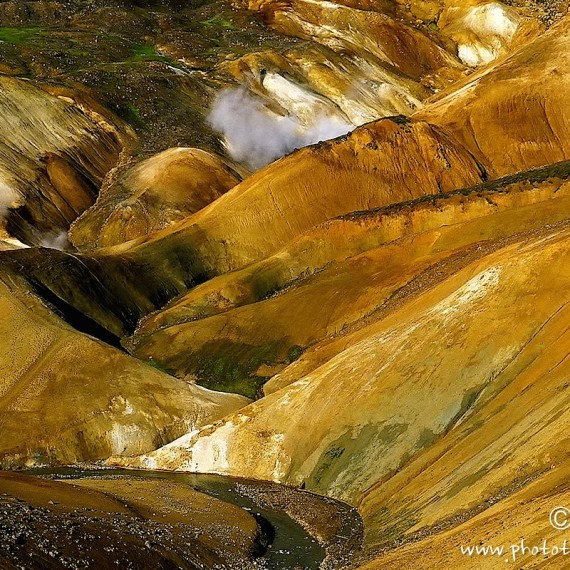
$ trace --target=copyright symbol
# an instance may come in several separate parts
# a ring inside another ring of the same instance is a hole
[[[557,530],[565,530],[570,528],[570,509],[563,507],[556,507],[551,511],[550,516],[550,522],[551,526]]]

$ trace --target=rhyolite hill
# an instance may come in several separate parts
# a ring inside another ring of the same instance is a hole
[[[216,473],[299,486],[356,505],[364,521],[365,545],[351,566],[372,569],[423,568],[495,568],[493,559],[461,557],[460,544],[511,543],[523,535],[555,540],[547,513],[570,500],[567,453],[570,277],[570,20],[566,2],[417,1],[267,1],[241,2],[0,2],[0,208],[3,218],[0,245],[0,466],[5,469],[101,462],[125,467]],[[254,173],[235,160],[205,117],[219,90],[240,86],[273,112],[310,126],[312,111],[351,123],[352,132],[293,152]],[[240,559],[249,556],[256,524],[249,519],[234,531]],[[100,506],[107,484],[83,483]],[[185,491],[180,499],[213,509],[204,498]],[[49,490],[72,502],[77,492],[54,485]],[[548,568],[565,568],[562,557],[548,560]],[[115,488],[117,498],[131,491]]]

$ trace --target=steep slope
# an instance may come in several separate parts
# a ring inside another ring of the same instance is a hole
[[[119,336],[132,331],[139,319],[189,288],[209,278],[267,257],[310,228],[331,218],[357,210],[364,210],[443,191],[466,187],[481,181],[489,172],[492,177],[565,159],[570,155],[565,145],[568,116],[558,94],[566,89],[567,76],[562,65],[567,57],[568,20],[564,20],[547,33],[455,93],[433,102],[425,114],[430,120],[444,124],[443,131],[415,118],[410,121],[400,118],[386,119],[364,126],[346,137],[299,151],[256,173],[206,208],[169,228],[125,245],[98,253],[95,261],[85,260],[97,281],[120,298],[118,306],[92,310],[93,300],[86,298],[78,304],[73,298],[83,294],[60,284],[62,271],[51,269],[58,277],[42,276],[34,269],[35,278]],[[64,258],[64,272],[82,275],[84,279],[93,280],[73,258]],[[137,276],[142,269],[149,275],[144,283],[139,283]],[[512,120],[514,107],[522,113],[520,121]],[[543,111],[540,101],[549,102]]]
[[[132,332],[140,319],[191,287],[214,276],[238,269],[273,254],[312,227],[336,216],[472,185],[486,176],[478,161],[493,175],[556,161],[569,155],[564,144],[567,121],[566,109],[560,106],[557,94],[565,88],[566,72],[551,74],[550,81],[544,81],[544,74],[567,58],[568,21],[564,20],[549,32],[464,88],[432,104],[429,120],[446,122],[444,131],[418,120],[386,119],[365,126],[346,137],[299,151],[258,172],[197,213],[167,229],[122,246],[109,249],[85,258],[52,255],[49,263],[29,262],[38,256],[33,252],[19,252],[9,257],[11,265],[24,263],[23,271],[34,286],[37,282],[120,338]],[[265,360],[283,361],[285,348],[274,344],[262,358],[254,357],[246,366],[250,375]],[[501,119],[513,106],[512,91],[519,89],[524,114],[520,122]],[[296,341],[286,328],[282,337],[290,336],[289,346],[303,345],[319,340],[318,334]],[[486,106],[487,126],[478,123],[479,109],[488,100],[495,103]],[[477,124],[488,145],[471,136],[470,123]],[[538,101],[551,101],[558,113],[544,113]],[[256,343],[243,342],[241,359],[247,358]],[[351,318],[331,322],[329,331],[350,322]],[[459,146],[447,133],[448,128],[463,143]],[[224,366],[224,374],[232,373],[233,366]],[[183,372],[180,361],[172,368]],[[144,282],[138,278],[142,270],[146,276]],[[553,54],[545,65],[545,53]],[[201,368],[211,368],[207,362],[199,364]],[[471,89],[476,91],[477,99],[469,95]],[[262,376],[271,375],[272,370],[264,370]],[[364,302],[362,313],[371,306]],[[514,145],[515,152],[503,152]],[[533,129],[525,127],[527,118]],[[512,75],[523,78],[513,82]],[[285,273],[298,270],[285,268]]]
[[[2,118],[0,130],[0,215],[8,215],[7,228],[11,235],[29,243],[39,243],[43,234],[67,230],[70,224],[95,201],[99,187],[106,172],[116,164],[121,150],[133,142],[134,135],[127,126],[93,101],[76,92],[54,87],[41,87],[31,82],[0,75],[0,114]],[[5,210],[11,206],[17,207],[10,213]]]
[[[23,275],[31,287],[50,301],[79,311],[119,338],[131,333],[140,319],[190,288],[214,276],[266,257],[309,228],[330,218],[356,210],[367,209],[477,183],[484,177],[484,172],[470,154],[454,144],[443,132],[424,123],[392,118],[368,125],[341,139],[304,149],[251,176],[208,206],[169,228],[124,244],[96,251],[88,255],[65,254],[52,250],[21,250],[0,254],[0,263]],[[383,167],[377,164],[378,157],[383,157]]]
[[[343,334],[390,305],[394,297],[437,264],[444,273],[447,266],[458,268],[457,257],[466,250],[473,256],[474,244],[541,227],[545,223],[566,219],[570,213],[568,174],[568,162],[559,166],[493,183],[454,193],[422,198],[410,203],[350,215],[331,221],[304,234],[274,255],[245,269],[218,277],[194,289],[162,310],[144,319],[126,345],[138,358],[155,360],[177,377],[192,373],[200,384],[225,390],[246,390],[246,395],[255,396],[255,388],[321,340]],[[287,372],[272,379],[267,389],[271,391],[291,380],[291,376],[303,363],[299,363]]]
[[[368,562],[360,561],[362,570],[414,568],[417,560],[421,555],[422,567],[427,570],[444,566],[459,567],[468,570],[475,569],[492,570],[498,567],[500,561],[506,565],[517,567],[533,566],[556,569],[566,568],[566,560],[562,554],[564,547],[564,533],[554,528],[549,522],[551,513],[569,501],[568,476],[568,464],[554,470],[545,472],[525,485],[520,484],[511,489],[504,490],[486,504],[487,509],[476,508],[461,515],[457,521],[447,521],[433,529],[425,529],[410,540],[403,540],[404,546],[387,551]],[[495,549],[493,554],[468,555],[468,548],[482,545],[488,549],[490,545]],[[467,553],[463,555],[462,547]]]
[[[282,34],[305,40],[306,44],[279,51],[267,50],[249,54],[218,67],[221,71],[230,75],[262,99],[270,109],[280,110],[305,125],[315,124],[324,117],[332,117],[356,126],[381,117],[397,114],[409,114],[422,107],[425,99],[463,77],[469,70],[464,67],[478,67],[495,61],[536,36],[545,27],[539,20],[545,10],[520,4],[481,1],[373,2],[358,0],[336,2],[251,0],[235,3],[262,15],[268,26]],[[552,14],[542,20],[551,23],[558,11],[551,6]]]
[[[404,118],[396,117],[369,124],[344,137],[303,149],[254,174],[215,202],[175,227],[129,245],[131,255],[144,255],[145,251],[160,247],[171,247],[179,240],[183,240],[187,248],[192,247],[205,272],[219,273],[232,270],[268,255],[303,231],[330,218],[353,211],[373,208],[428,194],[434,194],[478,183],[485,175],[476,161],[442,131],[422,122],[410,122]],[[108,253],[125,251],[117,248]]]
[[[385,317],[345,339],[345,349],[295,382],[219,422],[129,464],[245,475],[297,484],[357,503],[365,521],[369,552],[392,541],[406,539],[424,528],[435,527],[495,502],[524,482],[566,464],[566,371],[570,232],[567,221],[521,234],[511,242],[489,251],[437,285],[405,300]]]
[[[378,118],[398,114],[409,114],[421,106],[421,101],[433,94],[433,89],[440,88],[461,77],[462,65],[424,32],[396,18],[381,6],[365,10],[336,3],[296,0],[292,2],[267,2],[249,7],[261,11],[268,25],[284,34],[301,38],[310,42],[309,46],[294,47],[282,53],[271,51],[250,54],[220,67],[265,100],[269,107],[277,105],[303,123],[310,123],[323,115],[336,116],[357,126]],[[312,115],[302,111],[303,96],[307,99],[307,106],[312,109]],[[321,109],[323,101],[328,103],[328,109]]]
[[[485,64],[535,36],[563,11],[564,0],[545,4],[528,0],[501,2],[468,1],[374,2],[355,0],[336,3],[299,0],[292,2],[251,2],[219,0],[194,3],[103,0],[97,2],[36,0],[23,3],[3,2],[0,7],[0,73],[30,78],[45,86],[87,91],[89,96],[126,121],[139,135],[138,141],[145,153],[155,153],[174,146],[195,146],[220,153],[225,149],[206,118],[218,91],[238,83],[250,93],[261,97],[266,105],[280,116],[294,117],[306,125],[308,109],[316,112],[324,105],[327,114],[342,120],[349,128],[384,116],[410,113],[422,106],[424,100],[462,77],[467,65]]]
[[[414,117],[440,126],[465,145],[485,166],[492,177],[553,163],[569,158],[569,118],[564,100],[560,95],[568,91],[570,79],[568,68],[570,57],[570,18],[566,17],[548,31],[494,67],[478,72],[462,84],[455,86],[452,92],[432,102]]]
[[[211,392],[175,379],[144,364],[107,345],[73,329],[47,308],[28,290],[20,277],[4,271],[0,283],[1,328],[2,348],[0,355],[1,380],[0,385],[0,465],[4,468],[38,463],[67,464],[104,458],[114,453],[132,454],[148,450],[177,437],[188,430],[223,416],[247,403],[246,399]]]
[[[225,193],[240,181],[237,173],[219,157],[201,150],[177,147],[164,151],[128,169],[124,169],[115,177],[110,177],[95,206],[86,212],[74,223],[69,238],[76,247],[92,249],[114,245],[163,229],[198,211]]]
[[[487,2],[456,0],[446,0],[438,18],[438,25],[441,29],[443,34],[452,40],[456,45],[457,55],[462,62],[471,67],[476,67],[488,64],[506,55],[516,46],[524,42],[529,35],[535,36],[537,29],[528,11],[523,9],[516,10],[512,5],[501,2]]]
[[[294,152],[239,183],[224,161],[196,149],[169,150],[137,164],[126,157],[135,135],[121,122],[52,88],[0,77],[7,88],[6,115],[15,119],[5,127],[7,173],[13,161],[25,204],[10,215],[7,231],[0,234],[0,335],[5,345],[0,354],[0,467],[46,463],[61,464],[106,459],[122,466],[211,472],[277,481],[345,500],[359,508],[367,529],[362,564],[372,568],[413,566],[424,547],[426,568],[442,567],[441,548],[455,549],[449,560],[460,567],[459,543],[498,537],[508,541],[522,531],[538,536],[553,500],[567,500],[567,457],[570,249],[569,117],[562,95],[568,91],[569,17],[542,35],[527,11],[496,2],[369,3],[351,0],[341,3],[297,1],[251,3],[276,30],[311,41],[307,46],[293,41],[288,50],[250,54],[250,43],[219,66],[221,50],[212,57],[220,75],[205,81],[200,59],[191,75],[162,54],[132,43],[153,21],[164,36],[165,51],[183,59],[185,34],[177,35],[178,16],[166,8],[119,22],[127,8],[98,5],[80,14],[80,22],[112,14],[114,25],[137,28],[137,34],[117,38],[131,60],[106,61],[121,69],[134,63],[163,77],[180,76],[175,93],[205,107],[210,93],[233,77],[264,100],[278,118],[291,114],[310,123],[313,109],[357,123],[385,114],[425,107],[410,118],[400,115],[365,124],[350,134]],[[71,234],[82,253],[25,247],[11,236],[36,244],[36,231],[66,227],[91,204],[102,179],[119,160],[120,167],[108,174],[100,200],[76,221]],[[148,485],[149,502],[128,486],[88,481],[84,487],[110,493],[148,515],[158,506],[159,485]],[[234,21],[215,13],[201,28],[230,29]],[[530,500],[533,514],[506,519],[511,509]],[[152,149],[165,123],[156,121],[147,131]],[[488,65],[451,86],[465,70],[456,55],[468,66]],[[15,195],[7,182],[0,205],[9,210]],[[259,398],[254,402],[239,396],[208,391],[204,386]],[[42,105],[46,107],[46,132],[37,134]],[[154,28],[148,40],[155,50],[160,41]],[[349,93],[348,75],[363,83]],[[335,74],[346,54],[346,66],[335,84]],[[212,135],[198,123],[197,137]],[[249,546],[252,535],[233,537]],[[190,491],[184,498],[201,503]]]
[[[568,20],[564,20],[541,37],[455,93],[433,102],[427,111],[430,120],[445,123],[444,130],[417,119],[390,118],[369,124],[340,139],[298,151],[258,172],[200,211],[164,230],[84,258],[51,255],[50,263],[38,262],[35,252],[21,252],[8,258],[12,264],[24,263],[24,272],[33,284],[39,283],[119,337],[132,332],[140,319],[190,288],[214,276],[238,269],[271,255],[310,228],[337,216],[476,184],[491,173],[491,177],[567,158],[569,149],[565,148],[567,114],[557,94],[566,88],[567,73],[547,71],[565,62],[567,55]],[[520,122],[501,119],[519,100],[512,100],[512,92],[519,93],[523,115]],[[551,101],[557,113],[544,113],[538,101]],[[487,105],[480,114],[488,118],[486,126],[479,122],[479,105]],[[477,137],[471,136],[470,123],[478,124]],[[548,63],[540,64],[547,57],[545,53],[552,54]],[[527,117],[533,129],[524,127]],[[138,278],[142,271],[146,276],[144,282]],[[474,88],[477,99],[468,94]],[[96,290],[105,293],[94,298]]]

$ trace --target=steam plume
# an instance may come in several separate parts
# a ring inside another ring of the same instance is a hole
[[[267,109],[261,100],[253,96],[243,89],[228,89],[220,92],[215,100],[208,118],[213,128],[223,134],[229,152],[236,161],[244,163],[251,169],[257,169],[298,148],[342,135],[352,130],[354,126],[337,117],[317,116],[311,125],[305,126],[291,117],[281,116]]]
[[[0,180],[0,218],[3,218],[6,214],[10,206],[17,200],[18,196],[17,192],[9,186],[4,182]]]
[[[68,239],[67,232],[63,231],[54,231],[54,232],[43,234],[39,242],[39,246],[44,248],[55,249],[61,251],[66,251],[70,245]]]

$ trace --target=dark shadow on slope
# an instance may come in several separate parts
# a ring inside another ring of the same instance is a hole
[[[34,292],[44,300],[48,304],[55,314],[76,330],[83,333],[100,340],[124,352],[120,342],[120,338],[112,333],[59,297],[43,284],[36,280],[30,280],[30,284]]]

